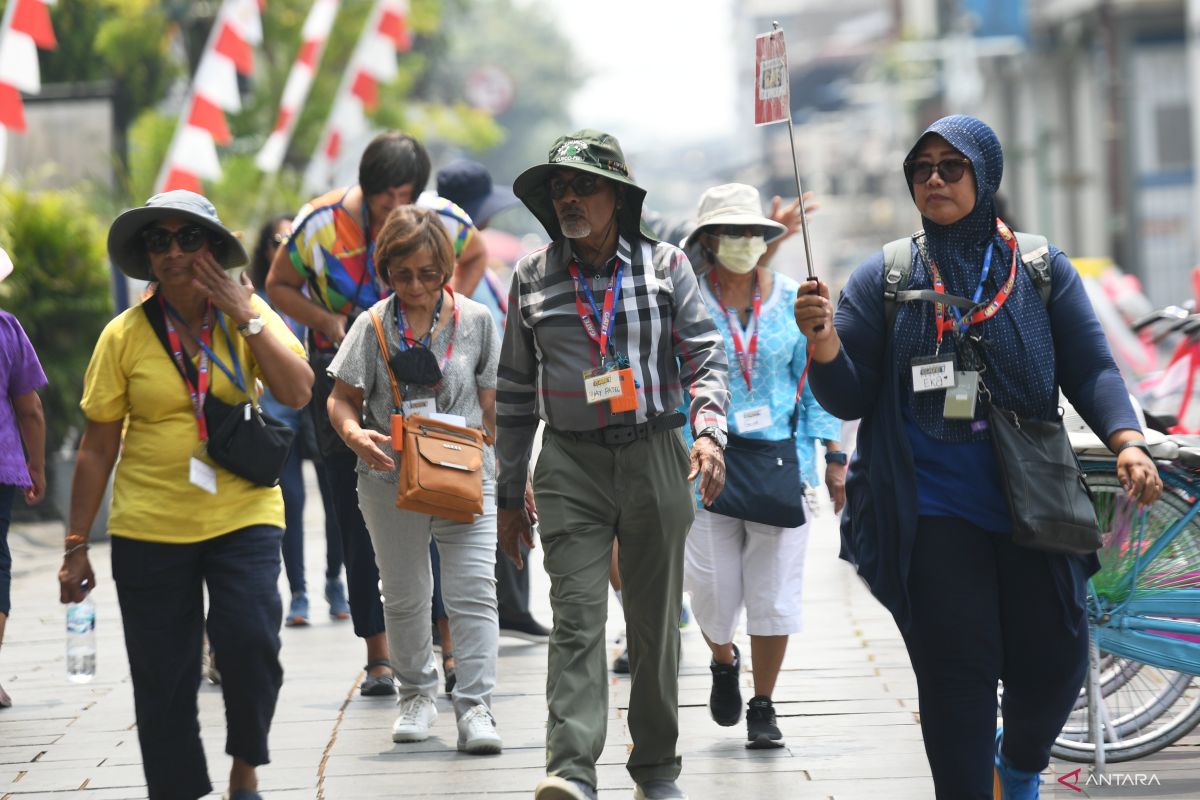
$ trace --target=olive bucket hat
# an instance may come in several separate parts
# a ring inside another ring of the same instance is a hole
[[[620,144],[614,136],[591,129],[584,129],[557,139],[549,151],[547,163],[531,167],[518,176],[513,185],[513,191],[545,227],[552,240],[562,239],[562,234],[548,188],[549,179],[561,169],[571,169],[596,174],[625,187],[625,200],[618,212],[619,230],[626,235],[635,235],[639,228],[642,207],[646,192],[633,181]]]
[[[149,281],[154,280],[145,246],[142,240],[142,231],[155,222],[172,218],[181,219],[198,224],[212,234],[212,253],[226,270],[246,265],[250,260],[240,241],[221,222],[213,205],[206,197],[187,190],[174,190],[153,195],[144,206],[127,210],[116,218],[109,230],[107,246],[110,260],[129,277]]]

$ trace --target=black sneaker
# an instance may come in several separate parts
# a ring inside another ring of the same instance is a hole
[[[550,631],[539,623],[531,615],[527,614],[522,617],[516,618],[499,618],[499,635],[515,638],[534,643],[545,643],[549,641]]]
[[[617,674],[625,675],[630,673],[630,668],[628,647],[625,647],[621,654],[615,658],[612,664],[612,671]]]
[[[742,713],[742,700],[739,684],[740,662],[740,652],[734,644],[734,663],[727,665],[711,661],[712,685],[709,702],[710,715],[719,726],[729,727],[735,725],[740,721]]]
[[[776,723],[776,715],[771,698],[764,696],[755,696],[748,702],[747,719],[748,739],[746,747],[750,749],[765,749],[780,748],[785,745],[781,732]]]

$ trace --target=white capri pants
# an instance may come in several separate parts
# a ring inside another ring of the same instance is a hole
[[[717,645],[732,642],[742,608],[746,608],[746,628],[749,635],[772,636],[797,634],[802,628],[801,606],[804,563],[810,523],[794,528],[781,528],[715,514],[699,508],[686,543],[684,571],[684,589],[690,593],[693,612],[703,632]]]

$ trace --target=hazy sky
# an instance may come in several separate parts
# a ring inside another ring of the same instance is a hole
[[[731,32],[730,0],[608,0],[603,3],[583,3],[578,0],[523,0],[538,3],[551,12],[593,77],[580,89],[571,105],[574,121],[581,126],[602,128],[624,139],[690,141],[729,134],[734,124],[735,56]],[[749,42],[745,58],[753,58],[753,41]]]

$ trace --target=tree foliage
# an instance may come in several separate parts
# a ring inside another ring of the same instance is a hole
[[[106,234],[81,193],[66,191],[31,192],[6,184],[0,184],[0,242],[10,254],[16,269],[0,286],[0,305],[18,317],[29,336],[49,379],[48,386],[40,392],[47,417],[47,453],[56,451],[72,429],[82,429],[83,418],[78,405],[82,392],[83,378],[93,344],[112,313],[106,255]]]

